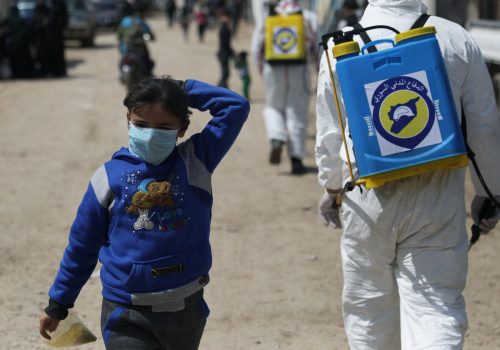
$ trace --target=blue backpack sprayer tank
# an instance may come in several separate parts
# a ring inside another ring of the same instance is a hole
[[[500,208],[499,204],[485,184],[474,158],[474,154],[464,139],[444,63],[436,36],[436,28],[429,26],[416,28],[402,33],[389,26],[380,25],[364,28],[358,26],[350,31],[339,31],[323,35],[322,44],[325,51],[333,87],[335,103],[351,178],[337,196],[334,206],[339,207],[346,192],[351,190],[357,185],[363,185],[368,189],[382,186],[387,182],[440,169],[453,169],[467,166],[469,156],[483,186],[491,199],[485,202],[480,217],[485,218],[492,216],[495,207]],[[355,179],[346,142],[345,130],[339,106],[339,100],[331,61],[328,52],[328,42],[332,37],[334,44],[332,52],[337,61],[335,66],[344,103],[359,177]],[[367,43],[361,48],[352,37],[376,28],[393,30],[396,34],[395,39],[382,39]],[[473,224],[470,247],[479,239],[479,228]],[[389,44],[391,48],[374,52],[374,46],[382,43]]]
[[[436,37],[435,27],[423,27],[400,33],[391,27],[383,26],[375,26],[344,32],[340,31],[324,35],[322,39],[323,47],[328,50],[327,43],[330,38],[334,40],[333,55],[337,61],[335,66],[344,103],[358,171],[359,179],[354,179],[350,158],[347,154],[351,178],[344,191],[352,189],[355,185],[362,184],[368,189],[382,186],[387,182],[444,168],[449,169],[467,166],[467,154],[444,63]],[[390,39],[377,40],[363,46],[361,50],[358,43],[352,39],[354,34],[376,28],[391,29],[397,33],[394,41]],[[334,96],[346,150],[344,127],[338,106],[338,100],[331,60],[326,54],[334,91]],[[368,52],[369,47],[382,43],[391,44],[390,48],[376,52]]]

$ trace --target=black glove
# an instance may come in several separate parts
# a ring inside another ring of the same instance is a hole
[[[480,230],[481,234],[486,234],[494,229],[500,219],[500,209],[496,208],[494,203],[486,197],[476,195],[473,199],[471,206],[471,215],[473,219],[474,223]],[[482,208],[487,200],[489,200],[489,206],[485,208]],[[495,196],[495,200],[500,203],[500,196]]]

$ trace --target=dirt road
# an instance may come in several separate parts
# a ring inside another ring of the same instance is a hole
[[[206,288],[206,298],[212,310],[200,349],[212,350],[283,349],[318,350],[347,349],[342,321],[340,303],[342,281],[339,252],[339,231],[325,229],[317,219],[316,204],[322,191],[317,184],[313,158],[314,118],[312,113],[306,163],[312,171],[301,177],[290,177],[288,161],[274,168],[267,164],[268,145],[261,116],[263,105],[263,84],[254,70],[251,115],[237,142],[214,175],[214,203],[212,233],[214,261],[211,284]],[[54,277],[67,240],[67,235],[78,205],[94,170],[118,148],[127,143],[126,112],[122,104],[124,92],[117,79],[117,50],[113,33],[98,36],[97,47],[89,49],[68,48],[69,79],[53,80],[0,82],[0,151],[2,163],[0,174],[4,188],[0,208],[1,237],[0,252],[0,349],[46,349],[37,331],[39,313],[47,301],[47,291]],[[466,295],[470,321],[466,349],[500,349],[500,271],[497,267],[500,244],[498,229],[488,237],[483,237],[470,254],[470,271]],[[192,28],[190,44],[183,43],[179,29],[168,31],[162,18],[150,20],[158,38],[151,46],[152,57],[157,61],[156,74],[170,74],[180,79],[194,78],[214,83],[218,80],[219,68],[215,57],[217,32],[209,32],[205,43],[198,45]],[[104,349],[99,329],[100,301],[100,281],[93,277],[82,290],[75,308],[98,337],[98,342],[79,349]],[[237,50],[249,49],[252,26],[245,25],[233,44]],[[194,113],[190,132],[199,131],[209,118],[205,114]],[[239,80],[233,70],[229,86],[239,91]]]

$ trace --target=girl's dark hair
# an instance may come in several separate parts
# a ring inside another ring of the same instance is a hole
[[[183,82],[168,77],[158,77],[145,79],[133,87],[129,92],[122,103],[131,111],[143,106],[158,103],[161,105],[163,109],[175,115],[181,121],[181,129],[187,129],[190,122],[189,117],[192,113],[188,108],[188,98],[183,89]]]

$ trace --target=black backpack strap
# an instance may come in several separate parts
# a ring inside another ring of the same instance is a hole
[[[410,29],[414,29],[418,28],[423,27],[430,16],[431,15],[427,15],[429,14],[424,13],[417,19]]]
[[[464,140],[467,144],[467,127],[465,113],[462,102],[461,105],[462,110],[461,117],[461,129],[464,139]]]
[[[359,34],[359,35],[364,43],[365,44],[367,44],[371,42],[372,41],[368,34],[364,31]],[[375,46],[372,46],[368,48],[368,52],[373,53],[373,52],[377,52],[377,50]],[[352,26],[355,29],[361,29],[363,28],[360,23],[357,23]]]
[[[500,209],[500,204],[487,185],[483,177],[478,164],[475,158],[475,153],[471,148],[467,141],[467,127],[466,116],[462,101],[461,102],[462,113],[461,116],[461,130],[463,135],[466,151],[469,159],[472,164],[478,178],[483,188],[488,196],[490,200],[490,210],[493,210],[494,207]],[[469,244],[469,248],[479,239],[478,235],[474,232],[474,228],[472,228],[472,236]],[[484,204],[480,212],[484,214],[483,218],[489,218],[493,214],[487,214],[483,212],[483,208],[485,211],[488,206]]]
[[[418,28],[423,27],[430,16],[430,15],[426,14],[422,14],[414,23],[410,29],[414,29]],[[363,31],[359,35],[364,43],[364,44],[368,44],[372,41],[367,32]],[[378,51],[375,46],[370,46],[367,51],[371,53],[376,52]],[[360,23],[357,23],[351,26],[355,29],[361,29],[363,28]]]

